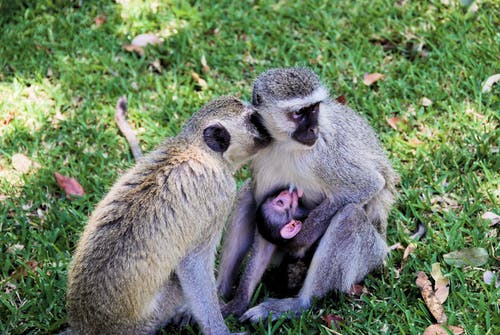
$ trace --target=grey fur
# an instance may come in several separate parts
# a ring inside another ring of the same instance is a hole
[[[271,145],[259,152],[252,160],[251,165],[253,181],[252,187],[243,198],[252,198],[258,205],[268,192],[279,186],[293,184],[304,190],[303,203],[313,209],[302,225],[302,229],[285,251],[301,256],[320,238],[319,243],[303,286],[297,298],[274,300],[260,304],[246,312],[242,319],[256,320],[267,317],[269,313],[280,314],[289,311],[296,313],[309,306],[312,297],[321,297],[331,290],[347,292],[353,284],[362,280],[366,274],[383,263],[387,248],[385,240],[388,213],[394,200],[395,188],[399,178],[392,168],[373,130],[363,118],[346,106],[331,100],[326,89],[312,71],[302,68],[271,69],[256,80],[253,95],[259,99],[255,103],[266,127],[274,140]],[[246,308],[262,273],[269,263],[275,250],[271,249],[253,228],[254,239],[249,262],[233,300],[223,307],[223,312],[238,314]],[[302,145],[290,138],[296,126],[289,118],[290,113],[320,101],[319,119],[319,138],[312,147]],[[232,284],[231,279],[238,270],[234,261],[249,250],[242,246],[233,249],[225,246],[218,280],[220,293],[227,298]],[[253,223],[251,219],[236,215],[231,224],[230,233],[224,241],[253,239],[241,233],[249,230]],[[246,203],[241,203],[237,213],[245,213]]]
[[[70,329],[67,334],[152,334],[187,306],[206,334],[229,334],[219,308],[214,275],[215,252],[225,223],[236,198],[236,184],[232,174],[260,148],[256,141],[260,135],[249,121],[253,111],[236,98],[222,97],[208,104],[192,117],[178,136],[167,140],[154,151],[143,158],[119,179],[92,214],[80,240],[69,271],[67,300]],[[208,148],[203,130],[214,125],[223,127],[231,134],[231,143],[225,152],[216,152]]]

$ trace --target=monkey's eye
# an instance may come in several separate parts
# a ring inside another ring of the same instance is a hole
[[[277,206],[282,207],[284,206],[284,204],[282,200],[277,200],[276,203]]]
[[[303,118],[306,112],[304,109],[302,109],[297,111],[296,111],[292,113],[292,115],[293,119],[297,120]]]

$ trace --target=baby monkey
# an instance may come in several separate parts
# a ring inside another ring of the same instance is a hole
[[[258,209],[256,218],[257,228],[262,236],[270,242],[278,246],[283,246],[297,235],[301,231],[303,222],[309,213],[309,210],[302,205],[301,198],[303,195],[303,191],[291,185],[288,189],[282,189],[272,192],[262,203]]]

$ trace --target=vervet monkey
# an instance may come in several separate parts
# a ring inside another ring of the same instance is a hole
[[[257,211],[256,223],[259,234],[272,243],[278,245],[282,245],[287,243],[299,233],[302,227],[302,223],[310,211],[301,205],[300,199],[303,191],[294,189],[292,185],[289,188],[277,191],[268,196],[259,207]]]
[[[69,269],[67,303],[70,328],[67,334],[153,334],[180,310],[187,306],[205,334],[229,334],[220,311],[214,275],[215,252],[225,223],[236,197],[236,183],[232,174],[253,155],[268,143],[268,137],[259,121],[259,115],[235,97],[222,97],[209,103],[193,115],[176,137],[168,139],[153,152],[145,156],[118,180],[92,214],[79,242]]]
[[[265,126],[273,139],[272,143],[253,158],[251,164],[253,183],[246,185],[240,196],[240,201],[225,239],[218,279],[219,292],[224,298],[229,296],[241,260],[252,244],[251,255],[233,300],[223,307],[223,312],[239,315],[246,310],[256,286],[276,249],[275,245],[264,239],[255,227],[255,211],[266,195],[278,186],[294,184],[305,192],[302,201],[307,208],[312,208],[299,233],[286,246],[291,253],[301,257],[314,243],[319,242],[298,297],[282,299],[270,299],[248,310],[240,319],[255,322],[272,314],[273,319],[286,312],[297,314],[309,307],[312,297],[322,297],[332,290],[348,292],[353,284],[360,281],[371,271],[382,264],[387,252],[385,237],[388,213],[393,202],[398,175],[394,172],[373,130],[363,118],[341,102],[330,99],[328,91],[312,71],[302,68],[270,69],[257,78],[253,91],[253,104],[263,118]]]

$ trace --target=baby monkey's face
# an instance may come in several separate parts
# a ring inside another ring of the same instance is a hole
[[[292,190],[284,190],[279,193],[276,197],[272,199],[270,204],[273,210],[279,213],[286,214],[288,219],[292,219],[294,215],[297,210],[299,199],[302,195],[302,191],[296,190]]]
[[[257,225],[260,232],[264,237],[275,244],[279,244],[296,236],[301,229],[302,225],[302,220],[306,214],[305,210],[300,207],[300,199],[303,195],[303,191],[292,186],[288,189],[282,190],[268,197],[260,207],[259,218],[257,221]]]

